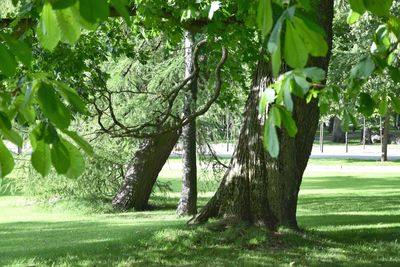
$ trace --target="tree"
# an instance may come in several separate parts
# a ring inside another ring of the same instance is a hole
[[[290,127],[291,123],[287,123],[278,133],[280,154],[276,160],[264,151],[263,129],[258,112],[259,108],[260,94],[266,87],[272,83],[273,71],[272,67],[262,59],[258,63],[253,79],[253,83],[244,114],[245,119],[236,149],[228,170],[217,192],[200,213],[191,222],[200,223],[207,221],[211,217],[232,217],[240,221],[246,221],[253,224],[263,224],[273,229],[283,226],[298,229],[296,217],[297,198],[302,178],[311,150],[319,118],[318,102],[314,100],[307,104],[304,99],[294,96],[293,113],[294,120],[298,126],[298,131],[295,138],[291,138]],[[333,1],[324,1],[315,6],[314,12],[321,11],[320,21],[326,31],[328,42],[332,40]],[[321,59],[314,58],[308,63],[313,66],[317,66],[327,70],[329,61],[329,55]],[[288,119],[289,115],[284,111],[278,111],[283,121]],[[263,122],[268,125],[269,121]]]
[[[193,215],[197,213],[197,172],[196,149],[196,136],[197,132],[196,127],[196,119],[195,119],[182,128],[182,142],[183,154],[182,158],[183,162],[183,171],[181,195],[176,212],[179,215]],[[185,32],[184,45],[185,43],[185,77],[189,77],[194,68],[192,61],[195,43],[194,38],[195,36],[190,32]],[[193,80],[188,86],[185,94],[184,111],[185,116],[189,116],[196,109],[197,95],[197,80]]]

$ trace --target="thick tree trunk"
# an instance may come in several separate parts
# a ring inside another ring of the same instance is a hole
[[[144,210],[148,208],[148,201],[159,173],[164,165],[170,154],[180,135],[180,131],[171,131],[164,134],[144,140],[133,158],[127,169],[124,180],[119,191],[115,196],[112,202],[114,208],[120,210],[128,210],[133,208],[136,210]]]
[[[341,121],[339,118],[335,117],[334,119],[332,135],[332,142],[339,143],[345,143],[345,133],[342,131],[341,126]]]
[[[196,153],[196,121],[195,119],[183,127],[182,133],[183,155],[182,159],[183,163],[182,189],[181,193],[181,197],[178,204],[177,211],[176,211],[178,215],[193,215],[197,213],[197,176]],[[188,89],[185,94],[184,111],[183,109],[184,116],[188,116],[196,110],[197,92],[197,81],[193,80],[188,86]],[[186,31],[185,36],[185,77],[189,77],[193,70],[193,62],[192,62],[194,47],[194,37],[192,33]]]
[[[295,138],[289,137],[285,129],[279,130],[280,152],[278,159],[273,159],[268,156],[264,149],[262,140],[263,132],[262,120],[259,115],[258,110],[260,92],[271,80],[270,67],[261,59],[258,64],[257,71],[253,79],[253,86],[247,101],[244,116],[244,120],[236,149],[227,172],[224,177],[216,193],[202,210],[191,222],[196,223],[204,223],[211,217],[230,218],[258,225],[264,225],[273,230],[281,226],[298,229],[296,217],[297,200],[301,182],[311,151],[319,119],[318,101],[312,101],[309,105],[302,99],[294,98],[295,105],[293,115],[298,127],[298,132]],[[332,38],[333,0],[319,1],[320,14],[323,14],[323,19],[330,46]],[[327,71],[329,60],[329,55],[325,58],[309,60],[310,65],[320,67]]]

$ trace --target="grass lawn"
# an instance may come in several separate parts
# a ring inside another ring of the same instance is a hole
[[[157,211],[113,214],[89,214],[69,209],[60,203],[51,208],[43,208],[20,196],[0,196],[0,266],[205,266],[400,266],[400,173],[373,174],[357,173],[344,174],[340,173],[311,173],[305,177],[299,201],[298,214],[299,223],[304,230],[301,234],[282,229],[279,233],[269,234],[264,229],[237,227],[221,232],[215,232],[206,227],[189,228],[185,224],[187,218],[176,218],[173,209],[177,201],[180,181],[179,175],[173,171],[163,171],[162,180],[171,182],[171,188],[175,191],[167,195],[158,193],[152,202],[160,207]],[[208,191],[217,184],[201,180],[200,204],[203,205],[212,193]]]

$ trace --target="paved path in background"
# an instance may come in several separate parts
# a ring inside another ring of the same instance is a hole
[[[364,150],[362,145],[353,146],[353,145],[348,147],[348,152],[346,153],[345,145],[325,145],[322,153],[318,145],[314,145],[310,158],[316,158],[351,159],[378,160],[380,160],[381,154],[381,149],[380,145],[367,145]],[[213,144],[212,146],[218,156],[227,157],[231,157],[234,149],[234,145],[230,144],[228,147],[227,144]],[[400,145],[389,145],[388,150],[388,160],[400,160]]]
[[[349,146],[347,154],[346,152],[345,145],[324,145],[324,152],[321,152],[318,145],[314,145],[310,158],[335,159],[351,159],[372,160],[379,161],[381,156],[380,149],[381,149],[380,145],[367,145],[365,149],[360,145],[355,145]],[[342,165],[336,165],[328,166],[330,165],[309,164],[307,167],[306,172],[316,172],[349,173],[353,172],[364,173],[383,173],[381,172],[389,173],[398,172],[400,175],[400,161],[398,166],[379,165],[381,162],[372,162],[369,164],[362,166],[358,166],[350,162]],[[234,145],[220,144],[213,144],[212,146],[218,156],[225,157],[231,157],[234,149]],[[400,145],[389,145],[388,150],[389,160],[400,160]],[[170,162],[169,169],[179,170],[181,167],[181,162]]]

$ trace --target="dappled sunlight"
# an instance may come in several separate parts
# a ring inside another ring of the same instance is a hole
[[[176,204],[179,198],[179,188],[172,187],[172,192],[155,192],[150,200],[152,211],[96,214],[84,214],[72,211],[63,213],[58,212],[57,205],[45,209],[22,197],[0,197],[0,246],[2,250],[0,265],[55,265],[74,266],[78,265],[115,266],[154,266],[158,265],[225,266],[233,264],[240,265],[276,266],[294,264],[309,266],[337,266],[335,265],[372,266],[385,264],[400,265],[400,246],[398,242],[400,229],[400,176],[396,173],[385,173],[378,177],[373,174],[358,173],[344,174],[331,173],[327,174],[316,173],[305,176],[299,200],[298,213],[298,221],[303,233],[283,230],[271,235],[265,229],[238,225],[216,233],[212,221],[209,225],[191,228],[186,226],[187,217],[178,217],[175,213]],[[214,192],[209,191],[200,193],[199,206],[205,205]],[[159,178],[163,182],[179,183],[180,177],[165,176]]]

